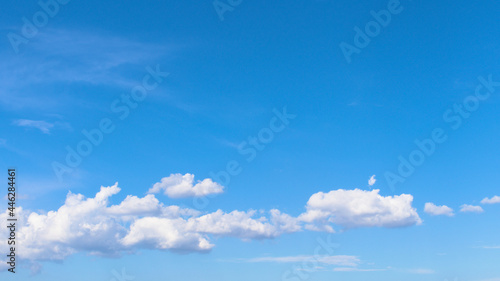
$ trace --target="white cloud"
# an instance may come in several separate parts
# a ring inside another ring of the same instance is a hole
[[[172,174],[168,177],[161,178],[161,182],[155,183],[148,193],[158,193],[162,191],[171,198],[198,197],[205,196],[211,194],[217,194],[223,192],[224,187],[208,178],[198,182],[194,185],[194,175],[188,173],[184,175],[178,173],[176,174]]]
[[[209,251],[214,245],[210,243],[205,235],[191,231],[186,220],[179,218],[174,219],[154,217],[144,217],[133,222],[127,235],[120,240],[127,247],[135,246],[146,247],[146,248],[167,249],[184,252],[195,251]]]
[[[46,134],[50,134],[50,130],[54,127],[54,124],[39,120],[17,119],[19,120],[13,120],[13,124],[19,126],[24,127],[35,128],[39,130],[43,133]]]
[[[485,211],[480,206],[476,206],[465,204],[463,204],[460,208],[460,212],[468,212],[481,213]]]
[[[63,260],[73,254],[81,252],[96,255],[115,256],[145,248],[167,250],[182,252],[207,252],[215,246],[210,243],[210,235],[222,237],[236,237],[244,240],[273,238],[285,233],[297,232],[301,230],[298,220],[277,210],[271,210],[268,216],[256,217],[256,211],[233,211],[227,214],[220,210],[202,215],[199,211],[172,206],[166,206],[151,194],[141,198],[130,195],[116,205],[110,205],[109,198],[120,192],[117,182],[115,185],[101,188],[94,198],[87,198],[82,195],[69,192],[63,205],[56,210],[45,213],[39,212],[28,212],[19,207],[16,212],[19,218],[18,240],[23,249],[18,254],[20,259],[32,261],[55,260]],[[0,237],[7,237],[7,228],[0,228]],[[0,214],[0,221],[6,221],[8,214],[5,212]],[[0,252],[5,252],[7,243],[1,243]]]
[[[449,217],[454,216],[453,209],[445,205],[439,206],[436,205],[432,203],[428,202],[429,203],[425,203],[424,212],[434,216],[442,215],[451,216]]]
[[[404,194],[397,196],[381,196],[378,189],[370,191],[366,191],[358,189],[350,190],[339,189],[331,191],[327,193],[319,192],[312,195],[308,201],[306,207],[307,211],[299,216],[299,219],[312,225],[309,229],[313,229],[317,226],[323,228],[330,223],[342,226],[346,228],[365,227],[401,227],[420,224],[421,220],[416,211],[412,206],[413,196],[408,194]]]
[[[130,215],[158,215],[160,212],[160,207],[158,199],[156,199],[154,195],[149,194],[143,198],[137,198],[139,197],[128,195],[119,205],[115,205],[106,209],[108,214],[125,216]]]
[[[373,186],[376,182],[375,175],[372,175],[368,181],[368,185],[371,186]]]
[[[254,219],[255,211],[244,212],[238,211],[233,211],[229,213],[225,213],[218,209],[217,211],[209,214],[194,218],[189,219],[189,223],[194,230],[201,233],[237,237],[243,239],[252,239],[273,238],[285,233],[295,232],[301,229],[296,218],[293,218],[286,214],[282,214],[277,210],[270,210],[271,216],[269,221],[264,217]]]
[[[386,197],[379,195],[379,190],[367,191],[357,190],[335,190],[328,193],[319,192],[311,196],[306,206],[307,211],[296,218],[275,209],[265,212],[235,210],[227,213],[221,210],[210,213],[202,213],[196,210],[164,205],[152,193],[142,197],[128,195],[121,201],[111,206],[110,198],[119,193],[120,189],[117,183],[111,186],[101,188],[93,198],[87,198],[83,195],[69,192],[63,205],[56,210],[45,212],[30,212],[19,206],[17,213],[19,219],[18,232],[18,240],[22,248],[18,255],[19,259],[33,262],[49,260],[60,261],[75,253],[85,253],[93,255],[116,256],[134,252],[143,249],[156,249],[180,252],[208,252],[215,246],[210,240],[214,237],[232,237],[244,240],[276,238],[283,234],[301,231],[306,223],[305,228],[314,230],[333,231],[332,225],[339,225],[347,228],[380,226],[385,227],[394,227],[414,225],[422,222],[411,204],[413,199],[411,195],[390,196]],[[181,181],[172,185],[167,181],[155,191],[159,191],[166,187],[164,191],[185,194],[186,186],[192,195],[206,192],[206,184],[202,184],[200,189],[193,185],[193,175],[173,175]],[[357,258],[348,256],[320,257],[319,263],[338,265],[343,267],[357,265]],[[274,258],[276,262],[291,262],[308,256]],[[0,228],[0,237],[7,237],[7,228]],[[0,213],[0,221],[6,221],[8,213]],[[0,252],[6,252],[7,243],[1,243]],[[173,186],[183,187],[168,189]]]
[[[487,197],[482,200],[481,203],[484,204],[495,204],[500,203],[500,196],[494,196],[491,198],[487,198]]]

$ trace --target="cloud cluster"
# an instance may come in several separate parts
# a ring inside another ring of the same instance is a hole
[[[408,194],[404,194],[397,196],[381,196],[378,189],[367,191],[358,189],[350,190],[338,189],[340,190],[333,190],[327,193],[319,192],[312,195],[308,201],[306,207],[307,211],[299,216],[300,220],[308,223],[306,229],[317,230],[326,230],[332,232],[333,228],[328,224],[331,223],[341,226],[345,228],[368,227],[401,227],[420,224],[421,220],[415,208],[412,207],[413,196]]]
[[[257,216],[255,211],[235,211],[228,213],[219,210],[215,212],[202,215],[196,210],[181,208],[177,206],[164,206],[152,193],[144,197],[128,196],[119,204],[110,206],[109,201],[110,197],[119,193],[120,189],[117,184],[101,188],[94,198],[86,198],[80,194],[68,193],[65,203],[57,210],[46,213],[28,212],[21,208],[17,209],[20,226],[18,230],[19,258],[31,260],[62,260],[73,253],[86,252],[95,255],[114,256],[144,248],[168,250],[183,252],[201,252],[211,250],[214,245],[209,242],[209,235],[247,239],[257,239],[274,238],[284,233],[295,232],[301,229],[296,219],[281,213],[277,210],[271,210],[268,218],[264,216]],[[7,237],[7,229],[1,228],[0,233],[1,237]],[[8,213],[0,214],[0,220],[6,220]],[[1,248],[8,244],[3,243]]]
[[[194,185],[194,175],[188,173],[184,175],[178,173],[176,174],[172,174],[168,177],[162,178],[160,182],[154,184],[152,188],[147,193],[158,193],[162,191],[171,198],[198,197],[206,196],[212,194],[217,194],[223,192],[223,186],[215,182],[208,178],[198,182]]]
[[[307,229],[333,232],[333,225],[346,228],[363,227],[400,227],[413,225],[421,222],[416,210],[412,207],[413,196],[405,194],[397,196],[380,196],[379,190],[365,191],[357,189],[353,190],[334,190],[327,193],[319,192],[311,196],[306,206],[307,211],[296,217],[291,216],[276,209],[265,212],[235,210],[230,212],[219,210],[207,214],[193,209],[164,205],[152,193],[141,197],[130,195],[116,204],[110,204],[110,198],[119,193],[120,189],[117,183],[111,186],[100,188],[93,198],[87,198],[83,195],[69,192],[63,205],[56,210],[47,212],[31,212],[18,208],[19,225],[17,231],[19,246],[18,257],[29,261],[62,260],[75,253],[84,252],[92,255],[107,256],[118,256],[144,249],[155,249],[179,252],[209,252],[215,245],[209,241],[214,237],[233,237],[244,240],[263,239],[271,239],[286,233],[298,232]],[[163,191],[171,197],[199,196],[223,191],[223,187],[209,179],[194,183],[194,176],[190,174],[183,175],[175,174],[163,179],[149,190],[150,193]],[[345,266],[355,264],[355,257],[326,257],[322,262]],[[7,237],[7,228],[0,228],[0,237]],[[0,213],[0,220],[7,220],[8,213]],[[1,243],[0,251],[6,251],[7,243]],[[284,262],[291,259],[279,258]]]

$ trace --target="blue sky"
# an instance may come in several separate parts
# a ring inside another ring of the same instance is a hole
[[[90,271],[94,280],[309,280],[446,280],[500,281],[500,247],[498,218],[500,214],[498,127],[500,82],[500,30],[498,26],[499,2],[474,3],[467,1],[336,1],[324,0],[271,3],[262,1],[85,1],[40,1],[51,4],[47,13],[35,0],[22,5],[4,4],[1,17],[0,74],[0,163],[3,170],[17,169],[19,236],[17,274],[9,273],[4,262],[0,267],[1,280],[87,280]],[[84,155],[67,162],[68,148]],[[346,55],[341,47],[344,42],[358,51]],[[33,31],[24,21],[40,25]],[[0,249],[3,254],[8,246],[3,241]],[[9,234],[1,229],[2,240]]]

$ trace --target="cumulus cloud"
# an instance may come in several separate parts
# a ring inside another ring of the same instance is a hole
[[[339,189],[331,191],[327,193],[319,192],[312,195],[308,201],[306,207],[307,211],[299,216],[300,220],[309,224],[305,228],[312,230],[333,230],[328,224],[331,223],[347,228],[366,227],[401,227],[420,224],[421,220],[417,213],[416,209],[412,207],[413,196],[408,194],[404,194],[397,196],[381,196],[378,189],[370,191],[366,191],[358,189],[350,190]]]
[[[271,210],[267,216],[257,216],[256,211],[233,211],[227,214],[221,210],[212,213],[204,214],[192,209],[184,209],[177,206],[166,206],[151,194],[141,198],[129,195],[117,205],[110,205],[109,198],[119,193],[120,189],[117,183],[111,186],[102,187],[93,198],[87,198],[81,194],[74,194],[69,192],[63,205],[55,211],[44,212],[29,212],[19,207],[16,212],[19,218],[18,239],[21,249],[18,254],[19,258],[32,261],[63,260],[74,253],[83,252],[93,255],[115,256],[145,248],[167,250],[179,252],[203,252],[211,250],[214,246],[209,240],[211,235],[222,237],[236,237],[244,240],[273,238],[285,233],[297,232],[301,230],[298,220],[277,210]],[[0,228],[0,237],[7,237],[7,228]],[[5,212],[0,215],[0,220],[5,221],[9,213]],[[7,243],[1,243],[0,252],[5,252]]]
[[[460,212],[468,212],[481,213],[485,211],[480,206],[476,206],[465,204],[463,204],[460,208]]]
[[[179,252],[208,252],[215,246],[210,239],[222,237],[233,237],[246,241],[258,239],[272,239],[286,233],[298,232],[304,229],[333,232],[334,225],[346,228],[363,227],[403,227],[421,223],[419,216],[412,206],[413,196],[405,194],[394,196],[380,196],[379,190],[365,191],[357,189],[353,190],[334,190],[327,193],[319,192],[310,197],[306,206],[306,211],[297,217],[291,216],[276,209],[265,212],[235,210],[228,212],[220,210],[208,213],[173,205],[168,206],[159,201],[154,194],[148,194],[143,197],[128,195],[122,201],[115,204],[110,204],[110,198],[119,193],[120,189],[117,183],[111,186],[100,188],[93,198],[69,192],[63,205],[56,210],[32,212],[25,210],[21,207],[17,208],[18,222],[17,234],[20,247],[18,257],[22,260],[29,260],[35,269],[39,261],[60,261],[76,253],[104,256],[118,256],[144,249],[155,249]],[[155,184],[150,192],[158,192],[163,189],[170,196],[184,194],[204,194],[223,188],[208,179],[193,185],[194,177],[190,174],[183,175],[177,174],[164,179],[161,183]],[[358,262],[355,257],[342,256],[322,257],[321,263],[343,266],[352,266]],[[274,258],[275,262],[289,262],[307,257],[302,256]],[[0,237],[7,237],[8,228],[0,228]],[[0,243],[0,252],[6,252],[7,243]],[[0,213],[0,220],[6,221],[8,212]]]
[[[194,185],[194,175],[188,173],[184,175],[178,173],[176,174],[172,174],[168,177],[161,178],[161,182],[155,183],[148,193],[158,193],[162,191],[171,198],[199,197],[206,196],[206,195],[222,193],[224,187],[208,178],[198,182]]]
[[[376,182],[375,175],[372,175],[368,181],[368,185],[371,186],[373,186]]]
[[[253,219],[256,212],[252,210],[248,212],[234,211],[227,214],[218,209],[218,211],[199,217],[190,219],[189,222],[197,232],[219,235],[236,237],[244,239],[252,239],[273,238],[285,233],[295,232],[301,230],[297,220],[285,214],[281,214],[278,210],[271,210],[270,224],[267,218],[262,217],[257,219]]]
[[[494,196],[491,198],[487,198],[487,197],[482,200],[481,203],[484,204],[496,204],[500,203],[500,196]]]
[[[300,227],[293,218],[276,210],[271,210],[271,214],[270,219],[264,217],[254,218],[256,211],[241,212],[243,211],[235,211],[228,213],[224,213],[221,209],[215,212],[197,217],[191,217],[187,219],[176,218],[176,219],[169,218],[147,217],[136,220],[130,227],[130,232],[121,240],[125,246],[140,245],[150,248],[168,249],[181,252],[198,251],[209,251],[214,245],[209,243],[207,234],[222,237],[235,237],[244,240],[274,238],[282,234],[299,231]]]
[[[454,216],[453,209],[445,205],[439,206],[436,205],[432,203],[428,202],[429,203],[425,203],[424,212],[434,216],[442,215],[449,216]]]
[[[208,238],[203,234],[192,231],[189,226],[187,221],[181,218],[172,219],[168,218],[152,217],[145,217],[134,221],[130,227],[130,231],[119,241],[124,245],[128,247],[135,246],[157,249],[166,249],[183,252],[202,251],[209,251],[214,245],[209,243]]]

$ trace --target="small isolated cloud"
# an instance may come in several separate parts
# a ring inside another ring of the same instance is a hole
[[[475,206],[466,204],[462,204],[460,208],[460,212],[468,212],[481,213],[485,211],[479,206]]]
[[[428,202],[429,203],[425,203],[424,212],[431,215],[436,216],[440,215],[451,216],[449,217],[454,216],[453,209],[445,205],[439,206],[436,205],[432,203]]]
[[[371,186],[373,186],[376,182],[375,175],[372,175],[368,181],[368,185]]]
[[[161,182],[155,183],[151,189],[149,189],[148,193],[158,193],[162,191],[164,192],[164,194],[171,198],[199,197],[200,197],[212,194],[217,194],[223,192],[224,187],[208,178],[198,182],[194,185],[194,175],[188,173],[184,175],[178,173],[176,174],[172,174],[168,177],[161,178]]]
[[[494,196],[491,198],[487,198],[487,197],[482,200],[481,203],[484,204],[496,204],[500,203],[500,196]]]
[[[50,130],[54,127],[54,124],[45,121],[39,120],[17,119],[19,120],[14,120],[13,124],[19,126],[23,127],[34,128],[39,130],[43,133],[46,134],[50,134]]]
[[[412,207],[413,196],[408,194],[404,194],[397,196],[381,196],[378,189],[367,191],[358,189],[350,190],[338,189],[340,190],[333,190],[327,193],[319,192],[312,195],[308,201],[306,207],[307,211],[299,216],[299,219],[307,223],[306,229],[313,230],[333,231],[332,227],[328,224],[332,223],[346,228],[367,227],[402,227],[420,224],[421,220],[415,208]]]

